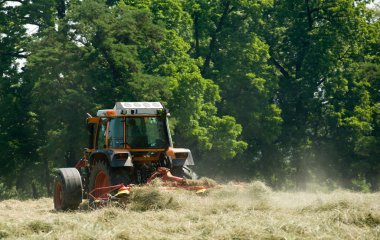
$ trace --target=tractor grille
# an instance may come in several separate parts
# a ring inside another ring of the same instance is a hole
[[[132,155],[132,160],[137,161],[157,161],[159,158],[161,154],[161,152],[133,152]]]

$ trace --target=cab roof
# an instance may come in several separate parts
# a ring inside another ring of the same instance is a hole
[[[116,103],[113,109],[98,110],[97,115],[97,116],[102,117],[112,117],[129,115],[154,114],[158,114],[161,110],[165,109],[164,108],[160,102],[116,102]]]
[[[115,110],[119,110],[136,109],[154,109],[156,110],[163,109],[163,107],[161,103],[159,102],[116,102],[115,106],[114,107]]]

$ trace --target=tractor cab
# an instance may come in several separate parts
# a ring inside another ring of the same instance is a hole
[[[89,134],[88,153],[90,153],[90,158],[95,157],[102,153],[108,155],[111,153],[118,155],[129,155],[125,166],[132,166],[134,162],[153,162],[165,159],[169,157],[173,160],[177,159],[173,165],[184,165],[178,162],[180,159],[184,160],[184,155],[188,161],[188,165],[192,165],[192,161],[191,152],[187,149],[174,149],[171,138],[167,117],[170,113],[158,102],[117,102],[113,109],[98,110],[96,117],[89,117],[87,120]],[[119,166],[120,163],[111,158],[111,165],[115,165]]]
[[[93,149],[105,148],[126,149],[165,149],[172,145],[167,120],[167,110],[158,102],[118,102],[113,109],[101,110],[97,111],[97,117],[88,119],[90,134],[90,144]],[[93,126],[94,122],[97,126]]]

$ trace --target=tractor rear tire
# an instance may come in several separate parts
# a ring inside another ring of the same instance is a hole
[[[55,210],[61,211],[68,210],[76,210],[79,206],[82,201],[82,197],[83,192],[82,187],[82,180],[79,171],[75,168],[59,168],[55,179],[54,188],[54,206]]]
[[[198,176],[193,170],[186,166],[176,166],[171,169],[171,173],[175,176],[191,180],[197,180],[199,178]]]
[[[183,170],[185,178],[188,179],[195,180],[199,179],[199,176],[191,169],[187,166],[183,166]]]
[[[94,165],[91,170],[89,181],[89,192],[93,191],[96,188],[108,187],[113,185],[122,184],[126,186],[130,183],[130,179],[128,169],[124,167],[116,168],[111,168],[106,162],[102,161],[97,161]],[[93,197],[89,195],[89,200],[91,204],[95,199],[104,196],[106,196],[109,192],[108,188],[104,190],[98,190],[93,193]]]

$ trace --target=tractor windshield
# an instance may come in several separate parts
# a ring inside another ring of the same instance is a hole
[[[158,117],[127,117],[126,120],[126,141],[129,146],[133,148],[166,148],[169,144],[169,139],[167,130],[165,122],[165,119]]]

